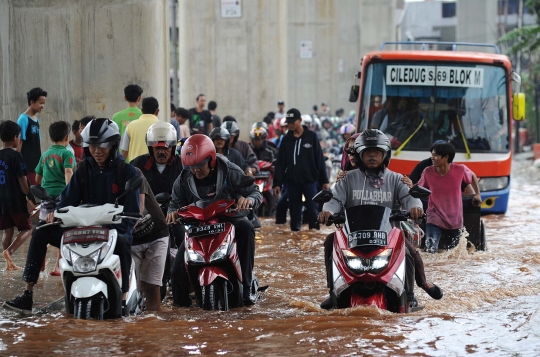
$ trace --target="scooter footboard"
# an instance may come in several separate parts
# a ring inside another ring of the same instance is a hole
[[[81,277],[74,281],[71,287],[71,295],[76,298],[88,298],[96,295],[102,292],[106,299],[108,299],[108,291],[106,283],[94,277]]]
[[[204,267],[200,269],[198,276],[200,286],[207,286],[211,284],[217,277],[221,277],[228,281],[229,279],[228,275],[225,269],[221,267],[217,266],[212,266],[210,267]]]

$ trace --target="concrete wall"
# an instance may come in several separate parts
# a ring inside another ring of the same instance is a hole
[[[48,100],[44,112],[39,115],[42,132],[42,151],[49,146],[48,127],[51,122],[58,120],[73,121],[87,115],[111,117],[116,112],[126,107],[123,97],[123,89],[127,84],[138,83],[144,90],[143,96],[155,96],[161,104],[160,120],[169,118],[168,23],[167,18],[168,0],[0,0],[0,89],[0,118],[15,120],[27,108],[26,91],[38,85],[48,92]]]
[[[355,108],[354,104],[348,102],[349,89],[353,82],[353,75],[358,71],[360,58],[365,52],[377,49],[382,41],[394,40],[394,0],[251,0],[242,2],[242,18],[222,19],[220,13],[220,0],[179,0],[180,64],[180,105],[187,108],[194,107],[196,95],[206,93],[207,101],[214,100],[218,103],[218,115],[234,115],[240,123],[242,137],[247,138],[248,130],[253,122],[262,120],[266,113],[277,109],[277,100],[284,99],[287,108],[295,107],[304,113],[311,113],[311,107],[324,101],[328,102],[333,111],[340,107],[350,110]],[[300,58],[300,41],[312,41],[313,56],[310,60]]]
[[[458,0],[457,7],[457,17],[458,21],[456,31],[456,40],[460,42],[470,42],[495,44],[498,38],[497,21],[498,1],[490,0]]]

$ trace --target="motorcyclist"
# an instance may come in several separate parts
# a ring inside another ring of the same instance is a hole
[[[183,146],[181,153],[181,157],[184,169],[175,182],[167,217],[167,223],[176,223],[178,217],[177,210],[205,198],[211,198],[220,199],[230,197],[237,199],[237,208],[240,212],[250,208],[257,209],[262,201],[262,196],[255,184],[247,188],[241,188],[236,185],[245,174],[241,169],[231,163],[222,155],[217,154],[212,140],[205,135],[195,134],[188,139]],[[235,226],[239,260],[242,270],[242,281],[244,293],[244,305],[254,305],[254,298],[250,293],[255,247],[255,231],[249,220],[245,217],[237,216],[238,217],[225,218]],[[191,306],[191,301],[189,294],[189,280],[185,268],[183,245],[179,250],[172,269],[172,279],[174,304],[180,306]]]
[[[277,150],[269,145],[267,141],[268,135],[266,129],[263,127],[256,127],[251,130],[250,135],[250,145],[255,153],[259,161],[266,161],[272,163],[277,157]]]
[[[361,205],[378,205],[387,207],[391,209],[402,206],[408,211],[412,219],[420,219],[424,214],[421,201],[408,195],[409,187],[401,181],[401,175],[387,169],[391,154],[390,141],[387,136],[377,129],[370,129],[365,131],[355,140],[354,147],[356,164],[359,169],[350,171],[334,186],[333,195],[342,202],[345,208]],[[427,282],[424,272],[422,260],[419,253],[406,239],[408,253],[413,257],[415,265],[415,278],[417,285],[423,289],[434,299],[442,299],[443,292],[437,285]],[[324,244],[325,248],[325,262],[328,288],[332,291],[333,285],[331,268],[334,238],[336,234],[332,233],[327,236]],[[326,224],[332,214],[339,212],[340,206],[333,200],[323,205],[323,210],[318,217],[320,222]],[[329,298],[321,304],[321,308],[329,309],[333,306],[330,298]]]
[[[241,154],[237,150],[230,147],[230,133],[226,128],[222,126],[223,127],[215,128],[210,132],[209,137],[213,142],[217,153],[225,156],[231,162],[235,164],[247,173],[246,170],[250,167],[245,161]],[[248,175],[252,176],[251,171]]]
[[[121,188],[117,186],[116,179],[124,158],[118,154],[118,148],[120,137],[118,125],[105,117],[91,120],[81,134],[86,158],[80,163],[71,180],[61,194],[57,208],[62,208],[68,206],[77,206],[81,204],[93,204],[102,205],[108,203],[114,203],[124,190],[124,182]],[[62,234],[74,227],[62,228],[57,225],[51,225],[38,230],[34,229],[29,247],[23,278],[26,283],[26,287],[22,295],[4,303],[5,308],[25,314],[31,314],[33,301],[33,287],[37,282],[42,264],[44,260],[48,243],[58,248],[61,242]],[[109,228],[118,230],[118,239],[113,253],[119,256],[122,276],[122,295],[123,314],[126,314],[126,295],[129,290],[129,281],[131,265],[131,251],[132,231],[135,221],[131,220],[122,220],[121,224],[111,225]],[[139,212],[139,190],[127,192],[119,201],[125,212]],[[126,181],[139,175],[133,166],[124,163],[122,175]],[[47,215],[47,222],[41,221],[38,226],[54,222],[54,211]],[[86,176],[80,166],[85,166]]]
[[[134,166],[140,169],[148,182],[154,195],[157,195],[164,192],[171,194],[174,182],[183,169],[180,155],[176,154],[176,147],[177,143],[176,138],[176,129],[170,123],[162,122],[158,122],[149,127],[146,136],[146,143],[148,147],[148,154],[141,155],[130,162]],[[185,230],[183,225],[174,225],[175,244],[178,246],[184,241]]]
[[[224,117],[222,126],[230,132],[230,138],[229,147],[234,149],[238,151],[242,156],[246,162],[247,166],[244,170],[245,174],[249,176],[253,176],[258,170],[258,166],[256,156],[250,147],[248,143],[242,140],[239,140],[240,130],[235,118],[231,116]]]

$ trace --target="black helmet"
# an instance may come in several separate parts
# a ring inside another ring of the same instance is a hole
[[[225,123],[224,121],[221,127],[225,127],[225,129],[227,129],[231,136],[235,136],[234,140],[235,144],[239,137],[240,131],[239,127],[237,123],[233,121],[226,121]]]
[[[372,148],[377,148],[384,152],[384,157],[382,165],[385,167],[388,167],[390,161],[391,155],[391,151],[390,140],[384,133],[377,129],[368,129],[361,133],[361,135],[355,140],[354,145],[354,149],[356,153],[356,158],[357,164],[361,170],[364,170],[365,168],[362,161],[362,153],[365,149]]]
[[[86,157],[91,157],[89,146],[98,144],[102,147],[111,149],[109,155],[110,159],[113,159],[117,156],[118,148],[120,141],[120,133],[117,124],[107,118],[98,118],[92,120],[86,125],[81,134],[83,143],[84,153]]]
[[[231,136],[228,130],[222,126],[220,127],[215,128],[210,132],[209,136],[211,140],[213,140],[219,138],[220,138],[226,141],[226,143],[229,143],[230,137]]]

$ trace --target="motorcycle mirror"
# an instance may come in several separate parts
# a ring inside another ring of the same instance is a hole
[[[143,177],[139,176],[135,177],[134,177],[127,181],[125,185],[125,191],[134,191],[140,188],[142,184],[143,180]]]
[[[254,177],[248,176],[243,176],[240,180],[238,186],[242,188],[247,188],[253,185],[255,180]]]
[[[33,196],[43,201],[44,200],[48,201],[52,200],[49,196],[47,192],[42,186],[38,185],[32,185],[31,187],[30,185],[30,190]]]
[[[155,196],[157,202],[161,204],[163,204],[167,202],[171,199],[171,195],[167,192],[162,192]]]
[[[333,195],[331,191],[327,190],[321,190],[320,192],[315,195],[312,199],[314,202],[319,203],[325,203],[330,201],[333,197]]]
[[[425,198],[431,195],[431,191],[430,190],[426,188],[421,186],[415,185],[416,186],[411,187],[409,191],[409,195],[415,198]]]
[[[143,182],[143,177],[141,176],[136,176],[127,181],[125,185],[125,192],[118,196],[116,200],[115,201],[115,207],[117,208],[119,204],[119,199],[121,198],[129,192],[134,191],[140,188]]]

